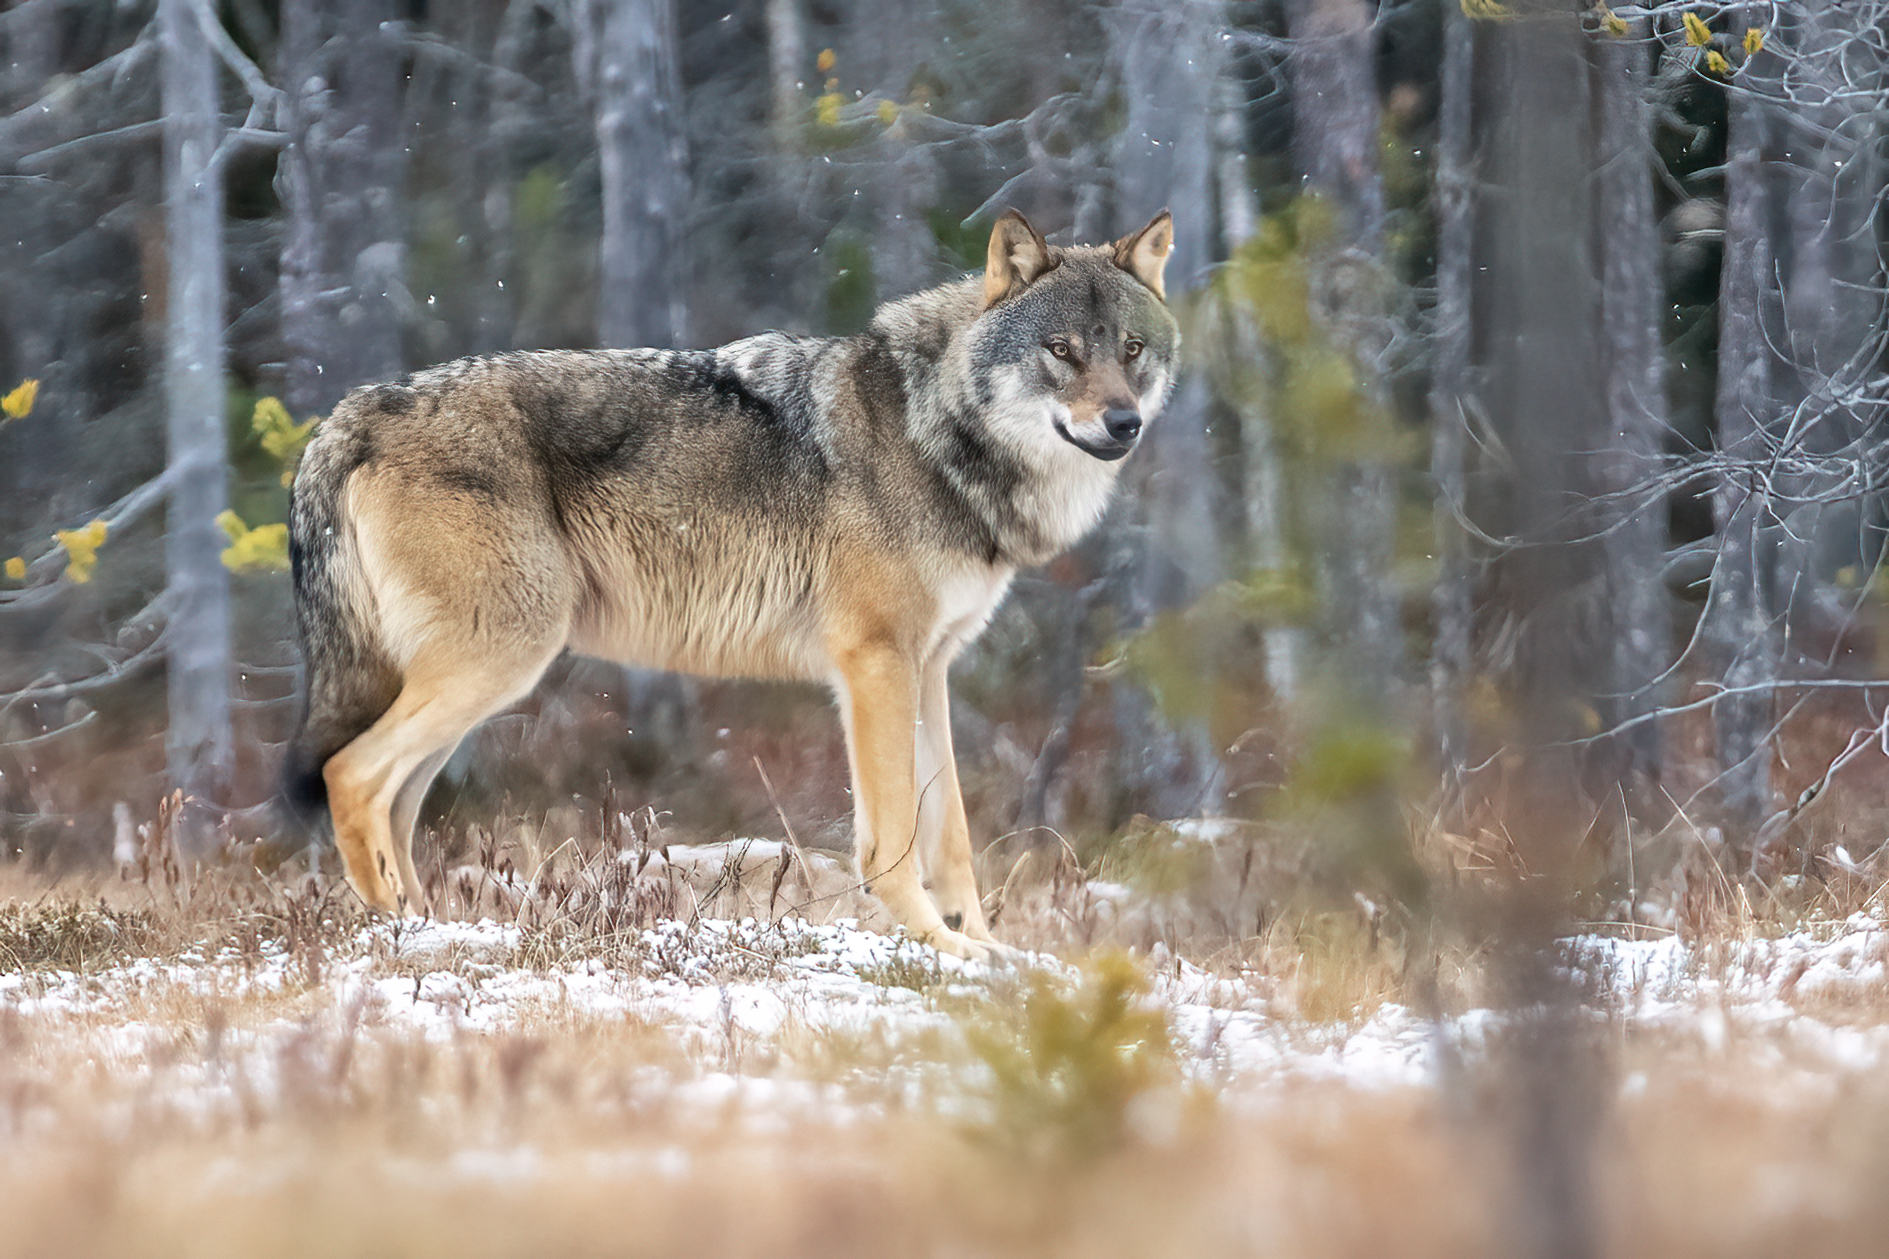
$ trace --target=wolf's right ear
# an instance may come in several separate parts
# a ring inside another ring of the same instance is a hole
[[[988,309],[1033,282],[1050,268],[1050,251],[1046,241],[1018,211],[1010,209],[995,224],[988,246],[984,285],[984,306]]]

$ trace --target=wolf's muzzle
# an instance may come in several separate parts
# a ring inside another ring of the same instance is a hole
[[[1135,447],[1142,424],[1138,411],[1114,409],[1106,412],[1102,418],[1107,437],[1100,440],[1086,440],[1073,434],[1058,418],[1055,422],[1056,431],[1067,441],[1091,456],[1106,461],[1115,461],[1124,457]]]

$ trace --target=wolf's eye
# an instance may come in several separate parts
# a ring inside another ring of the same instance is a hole
[[[1067,342],[1060,340],[1055,340],[1047,343],[1047,347],[1054,357],[1061,360],[1068,361],[1072,358],[1071,346]]]
[[[1143,342],[1137,339],[1131,339],[1126,342],[1124,351],[1126,359],[1131,361],[1139,357],[1145,347]]]

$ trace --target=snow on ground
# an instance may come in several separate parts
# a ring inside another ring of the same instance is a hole
[[[60,972],[0,975],[0,1010],[44,1026],[66,1024],[93,1037],[101,1054],[133,1067],[152,1036],[135,1012],[187,1002],[248,1001],[265,1013],[230,1036],[258,1049],[294,1038],[317,1019],[442,1042],[470,1034],[503,1034],[559,1022],[628,1020],[656,1029],[697,1061],[709,1061],[736,1037],[762,1046],[788,1032],[874,1036],[893,1045],[953,1031],[947,1008],[1003,996],[1018,972],[964,964],[907,941],[860,930],[855,925],[705,921],[660,923],[616,966],[594,958],[531,965],[520,929],[487,921],[369,926],[315,968],[274,942],[256,952],[135,961],[85,975]],[[1772,1039],[1797,1068],[1841,1074],[1875,1070],[1889,1057],[1889,1027],[1882,1026],[1889,934],[1877,917],[1861,916],[1778,938],[1722,943],[1698,953],[1674,938],[1638,942],[1587,935],[1567,943],[1567,956],[1588,978],[1594,1006],[1622,1024],[1687,1037],[1713,1052],[1734,1037]],[[1325,1080],[1367,1090],[1428,1085],[1443,1045],[1472,1051],[1496,1020],[1478,1009],[1434,1023],[1401,1006],[1387,1005],[1352,1023],[1318,1024],[1278,1016],[1276,1006],[1244,985],[1171,961],[1157,977],[1149,999],[1165,1008],[1181,1060],[1197,1079],[1229,1092],[1259,1092],[1296,1081]],[[685,1085],[704,1100],[784,1105],[782,1089],[765,1079],[712,1070]],[[1047,957],[1025,962],[1074,982],[1078,972]]]

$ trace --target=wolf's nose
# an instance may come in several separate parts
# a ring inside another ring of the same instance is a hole
[[[1131,409],[1110,409],[1105,412],[1103,418],[1106,429],[1110,436],[1117,441],[1124,443],[1132,441],[1138,436],[1142,426],[1142,421],[1138,411]]]

